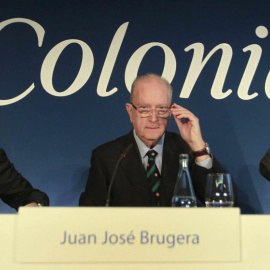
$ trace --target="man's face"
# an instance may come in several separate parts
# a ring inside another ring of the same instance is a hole
[[[154,147],[158,142],[160,140],[166,129],[169,121],[169,117],[165,118],[161,118],[157,116],[155,108],[158,108],[162,106],[169,108],[170,104],[170,98],[169,91],[166,85],[162,80],[155,76],[149,78],[145,78],[137,82],[134,91],[132,102],[137,108],[144,106],[148,107],[152,109],[152,115],[148,117],[143,118],[138,111],[133,108],[131,104],[126,104],[126,108],[128,112],[132,123],[136,133],[139,138],[150,148]]]

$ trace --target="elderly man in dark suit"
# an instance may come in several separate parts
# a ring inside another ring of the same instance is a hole
[[[11,163],[3,149],[0,149],[0,198],[6,203],[17,210],[21,206],[49,206],[49,198],[45,193],[33,188],[31,184],[19,173],[17,171],[12,163]]]
[[[203,140],[198,119],[195,115],[186,109],[176,104],[171,104],[172,96],[172,90],[170,84],[163,78],[154,74],[147,74],[138,77],[133,83],[131,91],[130,102],[125,105],[133,127],[133,131],[113,141],[104,144],[93,150],[89,175],[85,190],[80,197],[79,206],[105,206],[108,190],[114,169],[121,154],[131,147],[130,150],[122,160],[115,174],[115,179],[110,192],[110,206],[170,206],[179,167],[179,153],[192,153],[189,166],[195,192],[198,199],[204,201],[206,173],[224,172],[223,168],[212,155],[208,144]],[[154,189],[146,174],[149,161],[148,152],[155,156],[155,161],[157,169],[156,177],[159,179]],[[179,134],[166,131],[171,114],[173,116],[179,129]]]

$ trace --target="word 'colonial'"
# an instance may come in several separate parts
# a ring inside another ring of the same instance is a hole
[[[42,64],[40,74],[41,83],[45,91],[53,96],[62,97],[71,95],[80,90],[86,83],[90,77],[94,66],[94,57],[91,48],[84,41],[76,39],[69,39],[61,42],[54,46],[46,56]],[[222,43],[215,46],[204,58],[204,45],[201,43],[193,43],[184,49],[185,52],[193,51],[193,57],[184,83],[179,96],[181,98],[189,98],[195,84],[205,66],[211,57],[217,52],[221,52],[221,58],[213,82],[211,90],[211,96],[215,99],[224,99],[233,93],[232,89],[223,90],[224,84],[232,58],[233,52],[232,47],[226,43]],[[174,53],[166,44],[157,42],[150,42],[138,48],[131,56],[126,66],[125,75],[125,85],[130,92],[132,82],[137,75],[139,68],[144,57],[149,50],[154,47],[160,47],[163,51],[165,56],[162,76],[166,78],[171,83],[176,73],[176,59]],[[82,51],[82,55],[81,64],[76,77],[68,88],[60,92],[55,90],[53,83],[53,76],[55,67],[60,56],[65,48],[72,44],[79,45]],[[109,48],[99,79],[97,86],[97,94],[102,97],[106,97],[112,95],[119,90],[117,87],[108,90],[108,84],[124,39],[129,23],[125,22],[116,31]],[[238,97],[243,100],[249,100],[258,96],[258,92],[249,93],[251,83],[255,74],[262,55],[262,48],[257,44],[252,44],[243,48],[243,52],[249,52],[250,55],[241,79],[237,92]],[[32,20],[23,18],[14,18],[0,22],[0,31],[7,26],[14,23],[24,23],[30,26],[35,31],[38,41],[38,47],[42,46],[45,33],[44,28],[38,23]],[[36,87],[33,82],[26,90],[22,90],[18,96],[8,99],[0,100],[0,106],[7,105],[17,102],[24,98]],[[268,30],[263,26],[259,26],[256,30],[257,37],[264,38],[268,35]],[[266,97],[270,98],[270,71],[266,77],[265,86]]]

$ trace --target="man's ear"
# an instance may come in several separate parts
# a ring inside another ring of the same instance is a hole
[[[130,103],[126,103],[125,107],[126,105],[126,109],[129,115],[131,123],[132,123],[132,109],[133,109],[131,104]]]

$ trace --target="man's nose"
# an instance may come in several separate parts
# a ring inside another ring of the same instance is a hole
[[[155,109],[154,110],[153,108],[152,113],[150,117],[150,121],[154,122],[158,121],[157,113]]]

